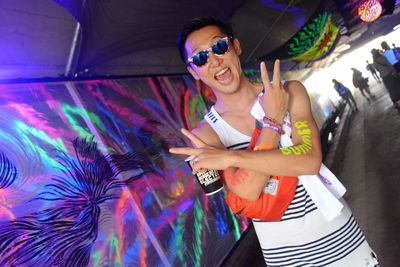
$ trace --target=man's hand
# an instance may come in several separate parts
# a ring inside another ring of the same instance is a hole
[[[192,142],[195,147],[194,148],[190,147],[172,148],[169,149],[169,152],[173,154],[178,154],[192,156],[196,156],[191,162],[193,173],[197,173],[203,169],[224,170],[229,166],[229,156],[234,152],[224,149],[216,148],[207,144],[195,135],[186,129],[182,129],[181,132]]]
[[[281,82],[280,69],[280,61],[276,59],[274,66],[273,75],[273,79],[272,83],[270,82],[266,66],[264,62],[261,62],[260,66],[261,76],[263,84],[265,91],[263,95],[259,99],[260,103],[264,110],[267,116],[279,122],[283,122],[283,119],[288,108],[289,95],[287,91],[283,86]]]

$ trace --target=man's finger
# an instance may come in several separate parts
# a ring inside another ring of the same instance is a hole
[[[186,137],[190,139],[194,146],[199,148],[200,147],[205,147],[206,145],[202,140],[192,133],[186,129],[183,128],[181,131]]]
[[[171,148],[170,147],[169,152],[173,154],[188,155],[196,155],[198,154],[198,150],[195,148],[185,147],[181,147],[183,148]]]
[[[268,74],[265,62],[261,62],[260,65],[261,76],[264,88],[266,89],[270,89],[271,87],[271,85]]]
[[[281,83],[280,68],[280,61],[278,58],[276,61],[275,59],[273,74],[273,81],[274,85],[279,85],[280,81]]]

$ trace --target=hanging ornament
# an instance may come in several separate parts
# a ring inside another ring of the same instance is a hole
[[[358,14],[361,20],[367,22],[371,22],[377,19],[381,15],[382,11],[382,6],[378,0],[366,0],[359,5],[358,10]]]

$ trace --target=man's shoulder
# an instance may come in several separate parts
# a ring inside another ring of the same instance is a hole
[[[223,147],[223,146],[218,135],[217,134],[208,122],[204,119],[200,121],[200,122],[196,127],[192,129],[192,132],[202,140],[206,143],[213,146]]]
[[[300,95],[307,96],[308,96],[308,94],[307,90],[301,81],[297,80],[288,80],[283,84],[284,88],[288,91],[290,96],[292,97],[297,96],[302,96]]]

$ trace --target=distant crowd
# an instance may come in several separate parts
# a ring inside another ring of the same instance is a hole
[[[382,82],[387,90],[395,108],[400,109],[400,87],[399,89],[400,81],[400,48],[393,43],[391,48],[387,42],[381,42],[381,49],[372,49],[371,51],[373,62],[371,63],[367,60],[366,68],[378,82]],[[367,77],[363,77],[362,72],[354,68],[350,68],[353,72],[353,85],[360,90],[361,94],[365,97],[369,104],[375,97],[370,91]],[[350,106],[354,111],[358,111],[357,105],[349,89],[335,79],[333,79],[334,87],[338,93]]]

